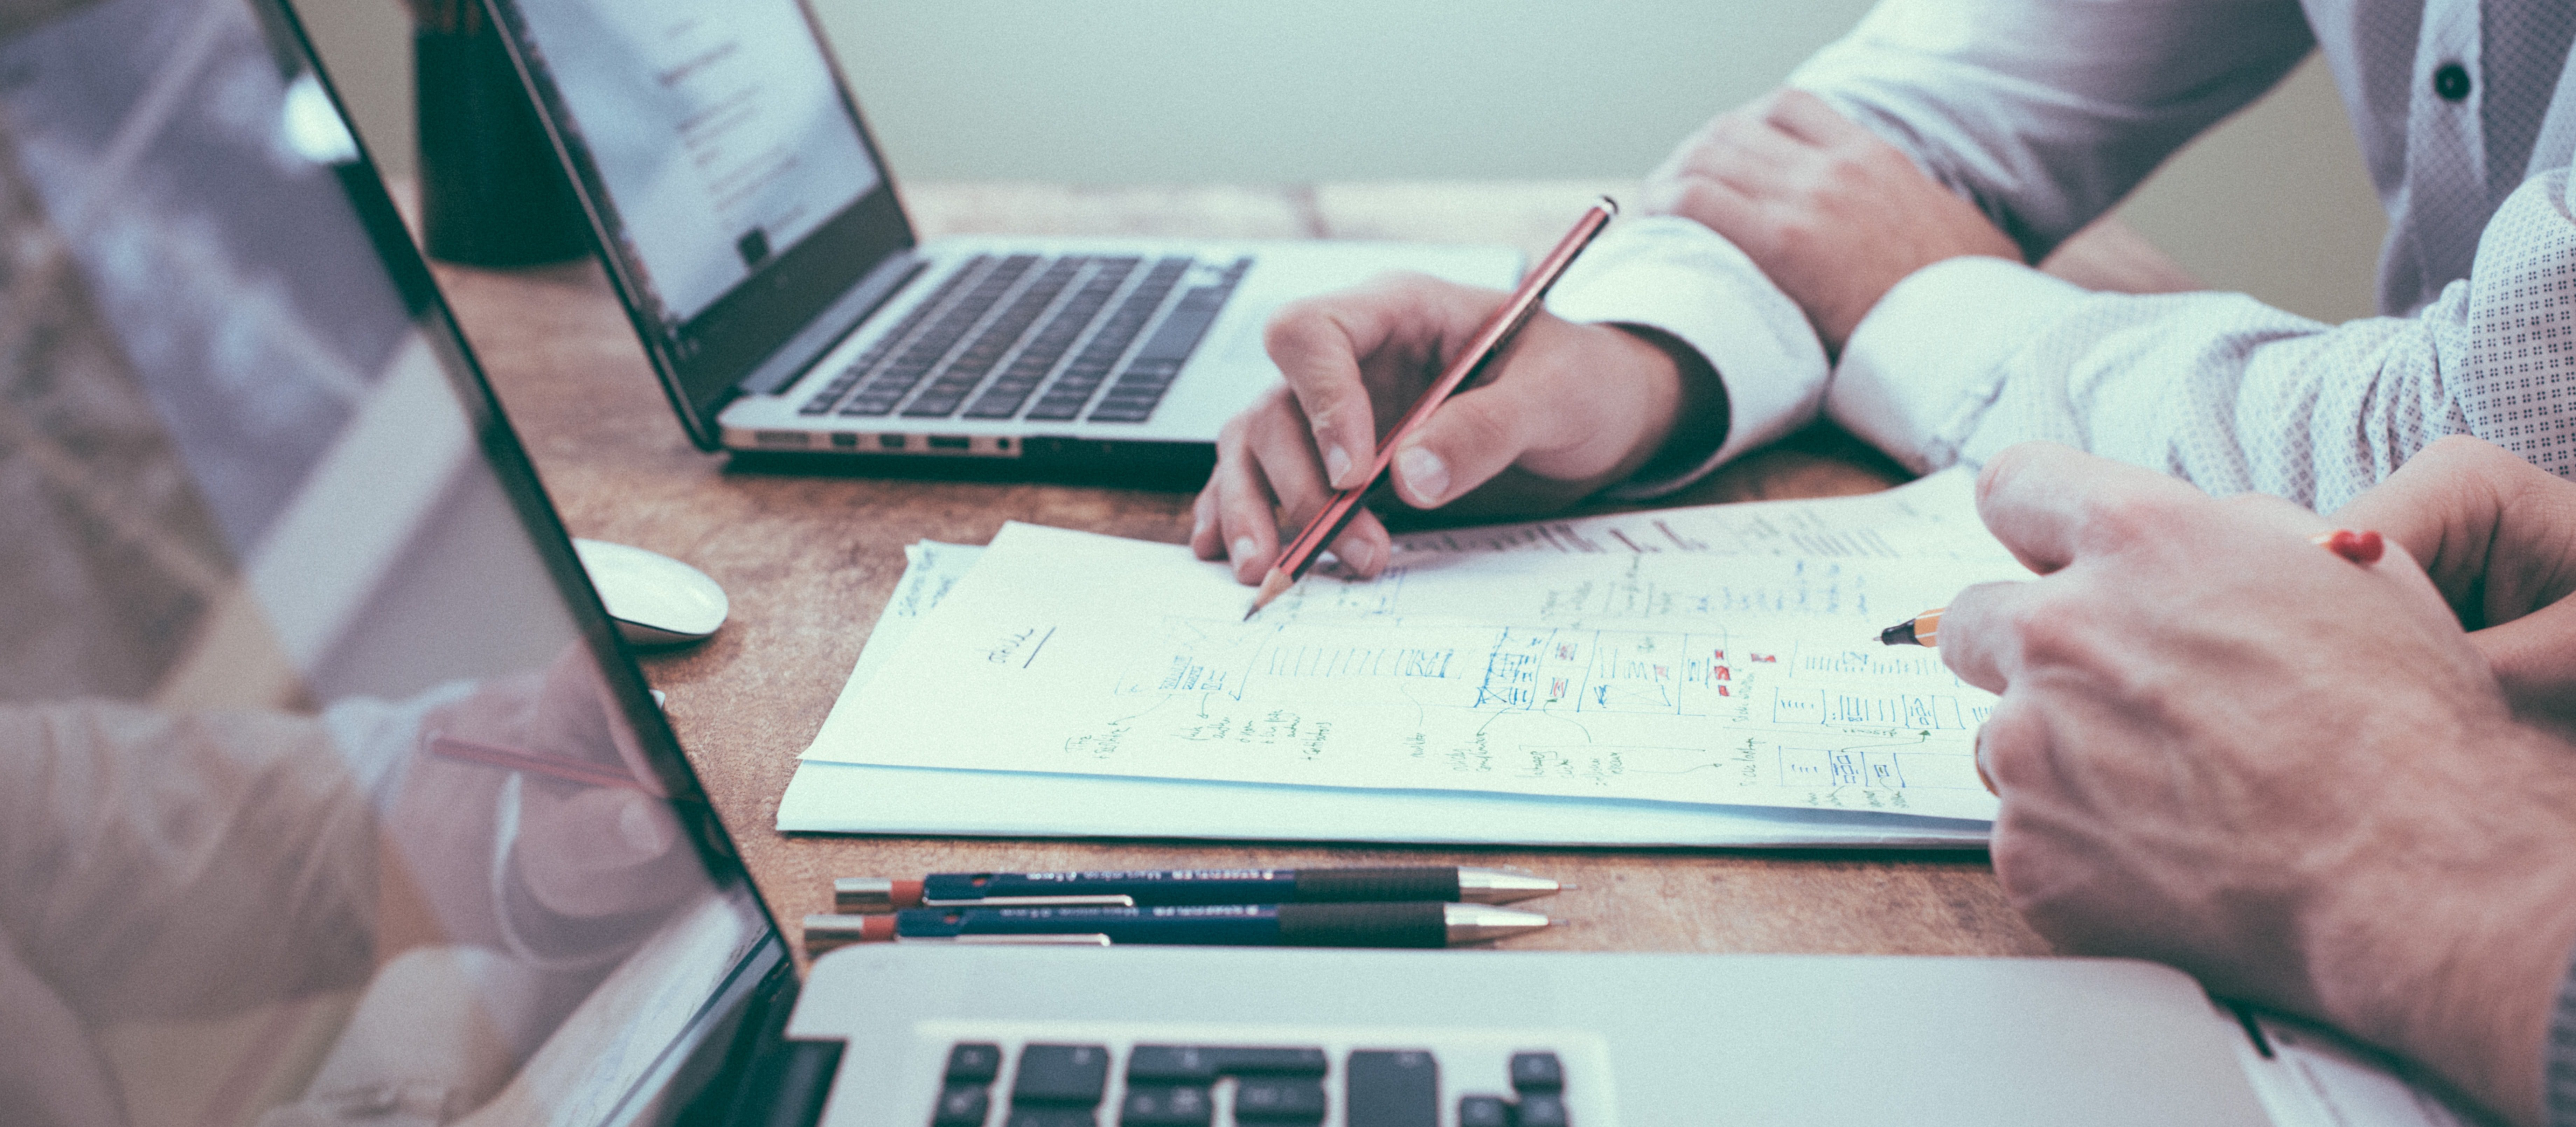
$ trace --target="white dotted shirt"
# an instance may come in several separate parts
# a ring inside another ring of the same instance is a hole
[[[2567,168],[2576,150],[2576,73],[2568,69],[2576,6],[2564,0],[2119,0],[1888,0],[1790,77],[1885,137],[1986,212],[2034,260],[2116,203],[2176,148],[2275,85],[2313,46],[2323,50],[2353,117],[2370,173],[2393,220],[2379,279],[2384,317],[2328,326],[2221,292],[2149,296],[2094,294],[2001,259],[1954,259],[1909,276],[1867,316],[1830,373],[1802,317],[1737,250],[1704,228],[1675,218],[1632,219],[1612,228],[1559,287],[1550,306],[1570,318],[1654,325],[1699,348],[1726,382],[1732,423],[1724,444],[1699,472],[1825,413],[1919,471],[1982,458],[2015,441],[2045,437],[2179,475],[2219,494],[2257,489],[2331,511],[2437,437],[2467,432],[2495,441],[2564,476],[2576,476],[2576,221],[2570,218]],[[1648,495],[1692,481],[1693,473],[1625,489]]]

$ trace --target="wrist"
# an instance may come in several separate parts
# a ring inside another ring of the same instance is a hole
[[[1641,476],[1679,476],[1709,461],[1725,443],[1731,427],[1726,391],[1718,373],[1696,349],[1671,334],[1650,326],[1608,322],[1600,327],[1620,341],[1619,347],[1632,355],[1653,386],[1652,410],[1628,457],[1607,481],[1618,482]]]
[[[2550,1024],[2576,941],[2576,820],[2576,789],[2558,778],[2576,750],[2528,728],[2500,723],[2501,731],[2468,741],[2480,763],[2501,767],[2490,786],[2460,789],[2472,797],[2451,806],[2434,800],[2391,832],[2371,832],[2369,855],[2346,858],[2352,867],[2302,925],[2308,983],[2321,1014],[2336,1025],[2421,1063],[2516,1124],[2542,1122],[2542,1068]],[[2516,763],[2542,766],[2544,774],[2513,770]]]

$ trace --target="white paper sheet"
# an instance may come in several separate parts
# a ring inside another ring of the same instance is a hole
[[[1477,790],[1653,802],[1783,806],[1984,818],[1993,806],[1968,767],[1966,737],[1990,699],[1950,677],[1930,651],[1879,648],[1870,636],[1887,621],[1941,602],[1967,582],[2022,574],[1974,526],[1963,481],[1939,480],[1875,497],[1644,514],[1678,547],[1666,552],[1409,550],[1376,582],[1312,578],[1248,625],[1237,622],[1246,596],[1224,573],[1177,548],[1026,526],[1009,527],[896,656],[836,709],[807,759],[889,766],[1424,791]],[[1862,515],[1885,534],[1848,557],[1818,557],[1794,535],[1851,537]],[[1631,517],[1557,524],[1563,538]],[[1750,528],[1770,543],[1744,550]]]

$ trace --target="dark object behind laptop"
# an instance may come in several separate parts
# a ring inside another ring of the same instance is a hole
[[[424,238],[428,255],[446,261],[486,267],[516,267],[572,261],[590,253],[587,223],[528,100],[508,53],[481,5],[467,0],[414,0],[415,111]]]

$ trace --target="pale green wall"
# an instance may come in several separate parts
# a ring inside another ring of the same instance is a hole
[[[1629,176],[1644,171],[1708,114],[1758,93],[1865,11],[1867,0],[1690,3],[1679,0],[1306,0],[1255,4],[1245,0],[948,0],[815,0],[821,17],[896,172],[905,180],[1014,179],[1095,183]],[[2277,94],[2177,158],[2125,210],[2131,222],[2210,284],[2247,291],[2303,314],[2338,319],[2367,314],[2381,218],[2332,87],[2313,60]],[[407,34],[395,0],[300,0],[379,158],[400,169],[409,163]]]

